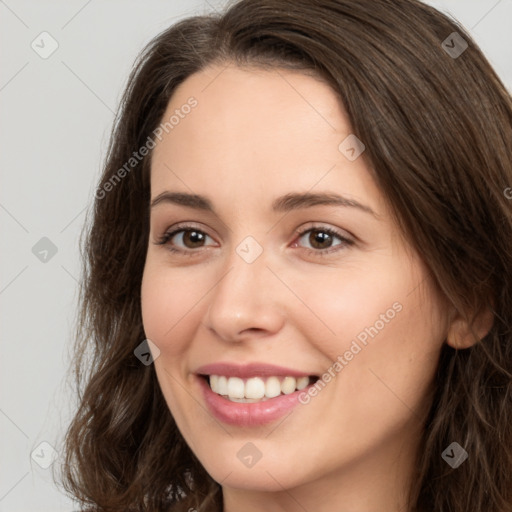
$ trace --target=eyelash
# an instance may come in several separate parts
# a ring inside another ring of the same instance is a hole
[[[353,245],[354,241],[345,237],[335,229],[322,226],[312,226],[297,232],[295,234],[299,239],[307,233],[311,231],[316,231],[326,233],[331,236],[336,237],[341,240],[341,243],[333,247],[330,247],[326,249],[317,249],[303,248],[307,253],[317,256],[326,256],[333,252],[336,252],[342,248]],[[175,235],[181,232],[191,231],[195,231],[208,236],[208,234],[192,225],[181,225],[172,231],[164,233],[155,243],[157,245],[168,245],[167,249],[172,252],[184,256],[196,256],[198,251],[191,249],[187,250],[177,249],[168,243]]]

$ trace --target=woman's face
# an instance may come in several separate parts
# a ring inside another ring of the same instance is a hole
[[[383,471],[393,479],[412,459],[439,354],[448,326],[442,302],[417,254],[403,240],[380,191],[371,177],[361,146],[355,143],[347,117],[329,86],[300,72],[231,67],[211,67],[188,78],[176,91],[161,122],[173,119],[157,142],[152,159],[150,236],[142,285],[142,309],[145,334],[161,351],[154,364],[164,397],[185,440],[212,477],[228,489],[279,491],[344,475],[343,483]],[[267,396],[247,404],[235,399],[242,396]],[[226,377],[213,379],[216,393],[200,374]],[[324,195],[346,198],[327,204]],[[317,376],[316,385],[300,376]]]

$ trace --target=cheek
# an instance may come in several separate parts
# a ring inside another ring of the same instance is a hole
[[[303,280],[301,285],[294,284],[298,296],[306,298],[305,304],[315,317],[308,315],[309,322],[301,321],[302,326],[310,325],[310,340],[317,340],[322,332],[322,351],[333,360],[349,348],[353,339],[358,339],[363,345],[374,339],[383,338],[382,334],[389,329],[399,316],[404,316],[403,310],[412,297],[407,295],[414,287],[414,280],[408,277],[404,269],[395,269],[388,264],[370,266],[354,265],[346,266],[342,269],[334,269],[330,272],[322,271]]]
[[[171,269],[148,254],[141,285],[141,303],[143,324],[146,337],[158,346],[161,355],[155,360],[155,370],[162,392],[167,404],[182,432],[191,432],[193,426],[187,423],[186,405],[189,395],[183,392],[183,378],[189,363],[188,358],[190,351],[190,340],[193,340],[200,321],[201,307],[203,303],[200,299],[207,291],[207,287],[191,277],[190,269]]]
[[[354,266],[330,274],[318,275],[316,279],[309,278],[301,285],[305,287],[297,293],[307,298],[307,305],[322,321],[322,326],[318,321],[301,323],[305,334],[331,362],[331,372],[340,377],[331,381],[344,400],[349,403],[357,396],[354,408],[360,408],[362,417],[370,411],[378,410],[387,401],[400,403],[389,389],[396,390],[397,394],[411,404],[420,405],[432,380],[444,335],[445,323],[436,293],[430,289],[421,266],[398,260],[362,268]],[[333,366],[341,355],[341,365]],[[310,288],[306,295],[306,287],[309,282]]]
[[[361,295],[348,304],[346,314],[339,317],[338,326],[343,335],[337,347],[337,354],[342,354],[347,362],[336,385],[341,399],[356,417],[365,418],[367,422],[368,438],[372,437],[369,432],[374,430],[372,419],[379,418],[380,425],[373,435],[378,436],[378,428],[392,432],[398,424],[419,417],[428,403],[427,399],[437,365],[440,350],[444,337],[444,320],[434,294],[426,287],[417,285],[421,280],[401,279],[397,273],[393,281],[384,279],[382,283],[389,287],[371,289],[365,279],[360,290]],[[346,320],[347,329],[343,330],[342,319]]]
[[[207,292],[208,288],[204,281],[194,278],[194,274],[189,269],[171,270],[163,265],[155,263],[148,257],[142,280],[141,295],[142,316],[145,333],[148,338],[157,344],[163,355],[175,355],[183,351],[186,347],[186,340],[193,340],[193,332],[199,324],[201,308],[204,303],[201,300]]]

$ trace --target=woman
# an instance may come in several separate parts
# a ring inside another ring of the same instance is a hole
[[[512,181],[512,99],[468,33],[444,15],[415,0],[241,0],[222,14],[187,18],[159,35],[143,52],[131,76],[117,120],[86,241],[86,265],[77,359],[81,406],[68,431],[66,487],[90,510],[207,511],[476,511],[503,512],[512,510],[512,340],[512,218],[510,196]]]

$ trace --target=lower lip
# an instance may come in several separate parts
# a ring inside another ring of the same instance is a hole
[[[308,388],[313,384],[301,390],[296,391],[287,395],[282,395],[262,402],[252,403],[243,403],[233,402],[212,391],[208,383],[205,378],[197,376],[204,399],[209,409],[216,418],[221,421],[228,424],[243,427],[262,425],[270,423],[280,418],[290,411],[300,403],[298,399],[300,393],[307,392]]]

